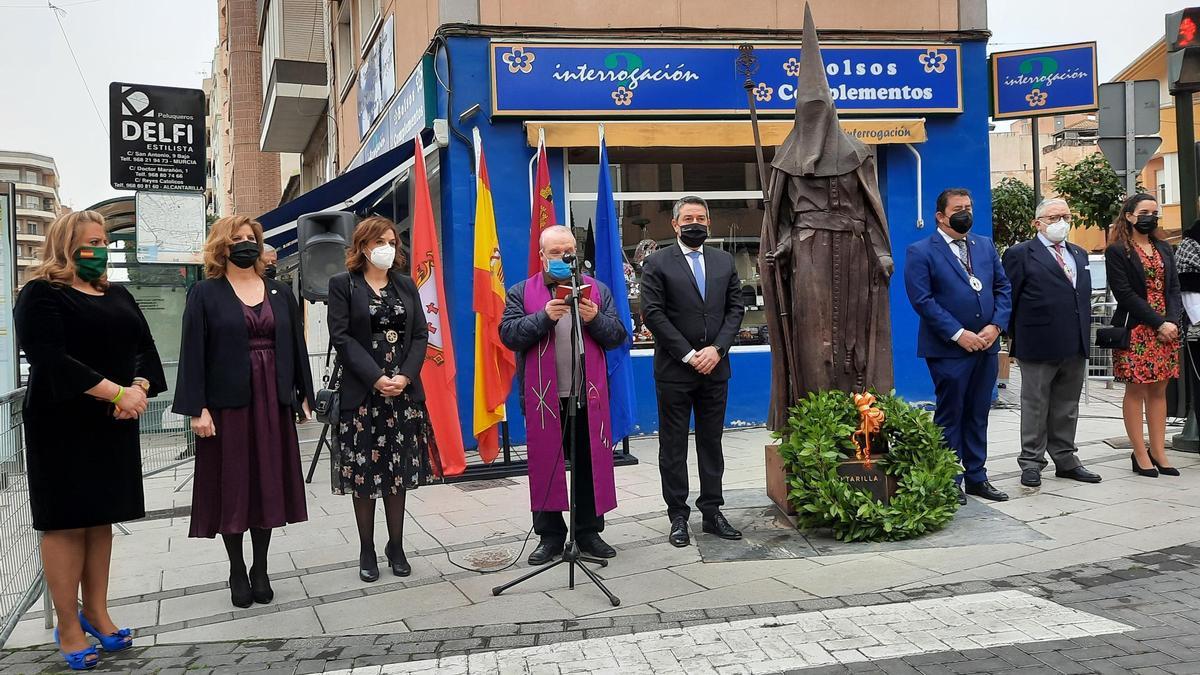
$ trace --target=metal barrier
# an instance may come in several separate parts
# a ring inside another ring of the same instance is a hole
[[[1095,347],[1096,331],[1108,326],[1110,322],[1116,307],[1116,302],[1094,300],[1092,304],[1089,354],[1087,368],[1087,379],[1093,381],[1113,381],[1113,361],[1112,350]]]
[[[21,411],[25,390],[22,388],[0,395],[0,648],[6,642],[20,618],[42,593],[44,584],[39,548],[40,536],[32,527],[21,421]]]

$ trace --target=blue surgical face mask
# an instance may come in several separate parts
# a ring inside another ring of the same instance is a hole
[[[549,275],[554,279],[559,280],[567,280],[571,275],[571,267],[560,259],[554,259],[549,262],[548,271]]]

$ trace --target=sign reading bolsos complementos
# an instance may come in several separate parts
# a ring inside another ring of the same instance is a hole
[[[113,188],[125,190],[176,190],[203,191],[205,187],[206,136],[205,131],[205,98],[203,90],[113,82],[109,87],[110,167],[110,183]]]
[[[425,55],[387,107],[383,115],[362,145],[360,151],[346,169],[351,170],[410,140],[420,131],[432,124],[432,112],[436,110],[435,89],[426,85],[427,80],[432,81],[432,56]]]
[[[1092,42],[997,53],[991,54],[992,102],[992,117],[996,119],[1023,118],[1091,111],[1098,109],[1098,83],[1096,75],[1096,44]]]
[[[738,44],[575,44],[524,42],[497,42],[490,44],[494,115],[648,114],[682,116],[739,114],[748,112],[744,83],[736,68]],[[828,45],[821,49],[830,86],[839,111],[846,113],[953,113],[962,111],[960,52],[956,45],[892,44],[884,45]],[[755,46],[759,62],[753,93],[760,114],[793,114],[802,49],[798,44],[769,44]]]

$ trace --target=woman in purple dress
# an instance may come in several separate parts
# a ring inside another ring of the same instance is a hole
[[[173,411],[191,418],[191,427],[197,438],[190,536],[209,538],[221,534],[229,556],[231,601],[237,607],[269,602],[274,598],[267,572],[267,557],[272,529],[308,519],[295,422],[308,419],[313,395],[307,351],[297,304],[287,285],[263,277],[261,224],[244,216],[230,216],[213,223],[203,252],[207,279],[190,289],[184,314],[178,378]],[[243,555],[243,533],[250,530],[254,562],[247,572]]]

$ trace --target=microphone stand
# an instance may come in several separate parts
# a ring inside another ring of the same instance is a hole
[[[509,589],[564,563],[568,565],[569,590],[574,590],[576,568],[583,572],[607,597],[613,606],[619,606],[620,600],[604,584],[596,573],[582,563],[589,562],[606,568],[608,561],[582,554],[576,540],[576,490],[577,470],[576,455],[578,451],[576,439],[578,409],[586,405],[586,396],[580,397],[580,391],[586,384],[585,355],[583,337],[583,326],[579,311],[580,289],[582,285],[582,277],[577,259],[568,260],[568,256],[564,256],[564,262],[571,264],[572,274],[570,278],[572,285],[571,293],[567,299],[570,311],[573,366],[571,374],[571,387],[567,405],[564,450],[571,468],[568,486],[568,534],[561,557],[557,560],[505,584],[492,588],[494,597]],[[591,452],[590,444],[584,451]]]

